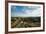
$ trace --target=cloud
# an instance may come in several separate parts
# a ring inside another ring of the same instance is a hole
[[[40,8],[39,8],[35,10],[25,10],[25,12],[24,16],[35,16],[33,17],[38,16],[40,16]]]
[[[30,14],[34,11],[31,10],[25,10],[25,14]]]
[[[31,16],[35,17],[40,16],[40,7],[38,6],[25,6],[27,7],[23,6],[20,8],[19,6],[19,8],[14,7],[13,11],[15,8],[16,8],[16,11],[14,11],[13,12],[12,16],[16,16],[17,18],[17,16],[24,17],[33,17]]]

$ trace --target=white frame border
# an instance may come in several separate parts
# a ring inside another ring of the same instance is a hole
[[[20,31],[31,30],[43,30],[43,5],[33,4],[27,4],[15,3],[8,3],[8,30],[9,32],[14,31]],[[26,5],[31,6],[41,6],[41,27],[37,27],[25,28],[11,28],[11,5],[15,5],[24,6],[28,6]]]

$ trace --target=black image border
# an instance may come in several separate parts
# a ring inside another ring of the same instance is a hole
[[[31,2],[19,1],[5,1],[5,34],[12,33],[19,33],[30,32],[36,32],[45,31],[45,3],[43,2]],[[43,6],[43,30],[34,30],[22,31],[18,31],[8,32],[8,3],[19,3],[30,4],[42,4]]]

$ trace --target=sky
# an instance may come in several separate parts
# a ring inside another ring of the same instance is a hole
[[[18,6],[12,5],[11,8],[11,16],[14,17],[33,17],[31,16],[35,17],[40,16],[40,6]]]

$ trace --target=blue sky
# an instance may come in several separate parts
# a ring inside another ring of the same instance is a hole
[[[38,16],[35,14],[39,14],[40,16],[40,14],[39,10],[40,12],[39,8],[41,7],[37,6],[13,6],[15,5],[11,6],[11,16],[14,17],[20,16],[21,18],[21,16],[24,17],[28,17],[29,15],[29,17],[33,15],[36,16]],[[36,12],[38,13],[35,13]]]

